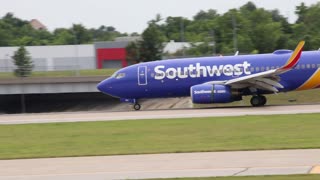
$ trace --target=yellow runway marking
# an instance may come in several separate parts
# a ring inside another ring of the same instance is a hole
[[[310,172],[310,174],[320,174],[320,165],[316,166],[314,166]]]

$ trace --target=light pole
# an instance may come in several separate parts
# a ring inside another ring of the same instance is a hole
[[[80,69],[79,61],[78,54],[78,46],[79,45],[75,44],[75,48],[76,62],[76,76],[79,76],[81,74],[79,73]]]
[[[8,63],[9,59],[9,54],[5,54],[4,61],[5,59],[5,71],[8,72],[9,72],[9,66],[8,68],[9,61]]]
[[[26,113],[26,108],[25,95],[24,90],[23,77],[21,77],[21,81],[22,85],[21,90],[21,99],[20,97],[21,101],[21,111],[22,113]]]
[[[79,51],[78,53],[78,40],[77,35],[74,29],[72,29],[72,32],[74,36],[74,42],[76,61],[76,76],[79,76],[80,74],[79,70],[80,70],[79,60],[78,55]]]
[[[75,43],[74,47],[75,45],[76,60],[76,65],[77,67],[76,72],[76,76],[80,76],[80,70],[79,59],[78,55],[79,57],[78,46],[78,40],[77,35],[75,31],[73,31],[74,35],[74,45]]]
[[[213,52],[214,57],[216,54],[216,49],[215,36],[215,32],[213,28],[211,31],[212,40]]]
[[[180,39],[181,43],[184,43],[185,41],[184,33],[185,29],[184,31],[185,28],[184,25],[184,20],[181,16],[180,27]],[[185,48],[183,44],[182,54],[183,52],[183,57],[185,57]]]
[[[238,50],[238,49],[237,45],[238,47],[237,42],[237,24],[234,14],[232,14],[232,18],[233,32],[233,36],[234,48],[234,52],[235,54]]]

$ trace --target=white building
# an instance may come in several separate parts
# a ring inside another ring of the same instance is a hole
[[[27,51],[29,52],[33,62],[34,66],[34,71],[45,71],[64,70],[87,69],[96,69],[96,65],[94,45],[90,44],[91,45],[68,45],[46,46],[30,46],[26,47]],[[0,72],[12,72],[13,69],[15,69],[15,66],[11,57],[12,57],[14,53],[19,47],[0,47]]]
[[[125,48],[127,44],[131,41],[136,41],[140,40],[140,37],[120,37],[115,40],[117,41],[103,42],[96,42],[95,44],[79,45],[65,45],[43,46],[27,46],[25,47],[30,54],[34,65],[34,71],[45,71],[66,70],[97,69],[98,65],[97,54],[96,54],[98,49],[106,49]],[[0,72],[12,72],[16,68],[11,57],[18,48],[19,47],[0,47]],[[173,54],[180,50],[187,49],[191,47],[191,43],[185,42],[177,42],[171,41],[166,43],[164,47],[163,52],[169,54]],[[124,67],[122,62],[114,59],[118,61],[114,61],[108,60],[101,68],[119,68]],[[125,56],[124,59],[125,62]]]
[[[171,42],[166,43],[166,44],[163,50],[164,53],[172,54],[176,53],[176,52],[181,50],[190,48],[192,47],[191,43],[187,42],[176,42],[173,40],[169,41]]]

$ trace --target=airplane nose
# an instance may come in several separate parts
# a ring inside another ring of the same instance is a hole
[[[108,94],[110,94],[110,91],[112,87],[110,81],[110,79],[106,79],[102,81],[97,85],[97,89],[102,92]]]
[[[103,92],[103,85],[104,87],[103,83],[104,84],[102,80],[99,84],[98,82],[97,89],[101,92]]]

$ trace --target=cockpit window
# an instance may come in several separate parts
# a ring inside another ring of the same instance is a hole
[[[127,75],[124,73],[117,73],[115,76],[116,79],[120,79],[125,77]]]

